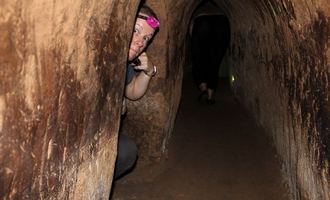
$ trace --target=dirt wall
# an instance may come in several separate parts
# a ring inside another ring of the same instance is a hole
[[[119,126],[121,104],[123,92],[127,52],[138,2],[134,1],[88,1],[84,0],[72,1],[50,1],[40,0],[34,1],[6,0],[1,2],[0,29],[0,164],[0,198],[5,199],[107,199],[109,194],[116,155],[117,137]],[[126,20],[124,24],[121,20],[124,15]]]
[[[220,6],[227,8],[227,12],[231,19],[232,31],[231,54],[231,70],[235,80],[233,88],[241,102],[255,115],[257,121],[269,134],[283,162],[283,168],[284,176],[292,192],[293,199],[329,199],[329,160],[330,156],[329,145],[329,136],[330,132],[329,125],[329,75],[330,69],[328,44],[329,46],[330,26],[329,21],[330,17],[329,2],[325,1],[307,1],[303,2],[294,1],[266,1],[262,2],[252,1],[245,2],[237,1],[222,1]]]

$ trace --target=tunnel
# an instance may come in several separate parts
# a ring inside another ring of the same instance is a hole
[[[122,105],[127,55],[135,18],[140,1],[97,0],[53,1],[37,0],[33,1],[3,0],[0,9],[0,188],[1,199],[108,199],[113,181],[113,174],[117,153],[117,141],[121,120],[120,114]],[[230,87],[236,98],[252,115],[256,123],[265,130],[265,134],[272,142],[282,164],[282,172],[293,200],[329,200],[330,120],[329,86],[330,58],[329,42],[330,34],[330,5],[328,0],[264,0],[215,0],[217,4],[229,19],[231,27],[231,38],[227,56],[230,76],[235,78]],[[139,147],[139,165],[157,164],[166,159],[181,98],[184,67],[189,61],[187,54],[189,47],[187,35],[192,14],[202,0],[145,0],[147,4],[155,10],[161,22],[160,29],[147,51],[159,72],[153,79],[145,96],[137,101],[129,101],[127,117],[121,128],[135,139]]]

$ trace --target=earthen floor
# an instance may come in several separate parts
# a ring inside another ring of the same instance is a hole
[[[216,105],[207,105],[197,101],[198,91],[193,84],[189,71],[183,80],[182,98],[175,125],[169,145],[168,152],[168,157],[164,162],[141,167],[137,166],[133,171],[116,182],[113,188],[112,200],[285,200],[289,199],[285,183],[281,175],[281,166],[274,149],[262,129],[257,126],[252,117],[235,99],[230,91],[228,82],[221,81],[216,96]]]

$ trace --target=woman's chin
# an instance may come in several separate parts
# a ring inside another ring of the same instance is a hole
[[[133,61],[136,57],[135,53],[134,55],[129,55],[128,59],[129,61]]]

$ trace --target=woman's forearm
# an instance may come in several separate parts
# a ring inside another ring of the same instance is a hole
[[[128,99],[132,100],[136,100],[142,97],[145,93],[148,87],[149,83],[151,79],[151,76],[148,75],[143,72],[141,72],[135,77],[134,77],[130,84],[129,84],[126,86],[125,95]]]

